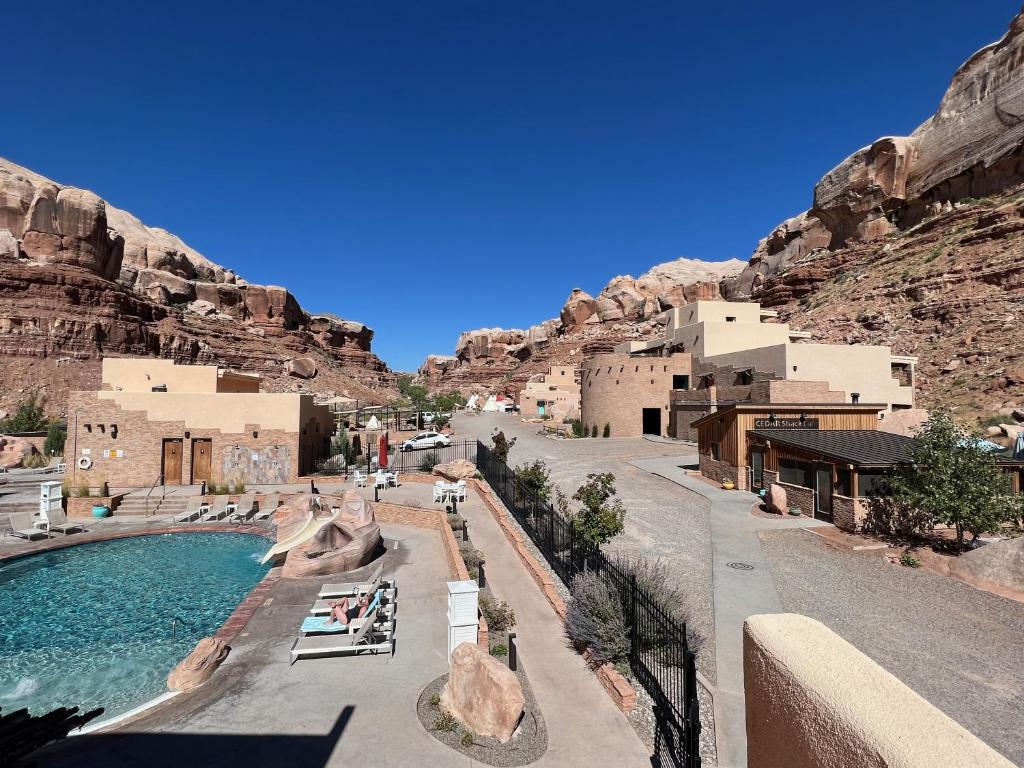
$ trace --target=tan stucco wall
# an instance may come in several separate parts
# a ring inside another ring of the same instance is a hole
[[[834,389],[844,390],[849,398],[852,392],[860,393],[860,403],[882,403],[913,406],[913,388],[900,386],[891,373],[891,350],[885,346],[862,345],[788,344],[786,349],[787,365],[786,379],[821,380],[828,381]]]
[[[744,673],[748,768],[1007,768],[1014,765],[821,623],[797,614],[752,615],[744,624]]]
[[[232,393],[172,393],[99,391],[98,398],[114,401],[121,409],[145,412],[150,421],[182,421],[189,429],[212,428],[227,432],[244,432],[247,424],[258,423],[265,429],[295,431],[300,423],[302,401],[308,400],[310,408],[324,408],[312,405],[312,397],[285,393],[236,394]]]
[[[611,437],[635,437],[643,434],[642,409],[655,407],[661,411],[661,434],[667,434],[669,425],[669,400],[672,387],[672,377],[676,374],[691,374],[691,355],[679,353],[663,357],[632,357],[627,354],[609,354],[597,355],[584,361],[582,372],[581,419],[589,431],[595,424],[602,435],[605,423],[611,426]]]
[[[560,421],[567,418],[578,418],[580,410],[580,386],[577,382],[578,369],[573,366],[551,366],[546,373],[533,375],[519,394],[520,411],[524,418],[539,418],[537,400],[545,400],[545,416]]]
[[[172,360],[149,358],[104,358],[102,362],[102,388],[127,392],[151,392],[152,386],[167,385],[167,393],[183,392],[202,393],[212,393],[217,391],[217,366],[175,365]]]

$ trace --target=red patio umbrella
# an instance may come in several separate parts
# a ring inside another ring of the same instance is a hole
[[[380,436],[379,447],[379,457],[378,464],[380,469],[385,469],[388,464],[388,434],[386,431]]]

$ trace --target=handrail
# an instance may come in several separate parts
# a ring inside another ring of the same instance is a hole
[[[146,495],[145,516],[149,516],[149,504],[150,496],[155,488],[159,485],[161,488],[161,501],[165,498],[166,492],[166,486],[163,485],[164,474],[161,473],[150,487]]]

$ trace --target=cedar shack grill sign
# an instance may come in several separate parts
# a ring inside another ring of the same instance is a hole
[[[818,418],[807,418],[805,414],[801,414],[798,418],[778,418],[773,414],[769,414],[768,418],[759,418],[754,420],[754,429],[810,429],[815,430],[819,429],[820,422]]]

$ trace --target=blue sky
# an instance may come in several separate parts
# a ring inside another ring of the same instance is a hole
[[[205,255],[256,282],[286,285],[310,311],[332,311],[375,327],[374,349],[396,369],[414,369],[429,352],[449,353],[460,330],[486,326],[523,327],[555,315],[573,286],[596,292],[615,274],[635,274],[672,258],[745,259],[776,223],[809,207],[813,182],[848,155],[881,135],[907,133],[934,111],[953,71],[971,52],[1003,35],[1021,0],[963,0],[715,2],[423,2],[173,3],[57,2],[5,7],[6,89],[0,154],[63,183],[86,187],[151,224],[172,230]]]

